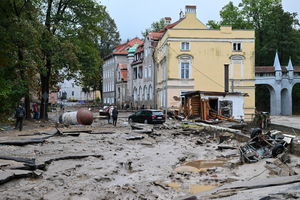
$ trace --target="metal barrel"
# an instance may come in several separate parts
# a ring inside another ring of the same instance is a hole
[[[93,115],[91,111],[82,108],[82,109],[77,110],[79,111],[69,112],[63,113],[60,117],[59,121],[64,124],[69,125],[74,125],[78,124],[87,125],[91,125],[93,122]]]

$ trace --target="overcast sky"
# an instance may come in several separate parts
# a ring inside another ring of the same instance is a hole
[[[122,41],[138,36],[141,37],[141,32],[147,28],[151,26],[152,22],[157,21],[162,18],[167,17],[171,17],[173,22],[178,20],[180,10],[185,11],[185,5],[197,5],[197,16],[199,20],[206,24],[208,20],[220,20],[219,12],[225,4],[226,5],[230,0],[98,0],[102,4],[106,6],[108,11],[110,15],[115,21],[121,36]],[[291,12],[295,12],[300,13],[300,0],[282,0],[284,10]],[[231,0],[235,5],[239,5],[238,4],[241,0]]]

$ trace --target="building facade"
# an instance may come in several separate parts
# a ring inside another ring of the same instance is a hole
[[[127,107],[130,103],[130,98],[128,98],[128,89],[127,85],[128,75],[128,69],[127,64],[118,64],[117,69],[116,91],[116,104],[118,107],[123,109]]]
[[[224,92],[239,92],[249,94],[245,97],[244,110],[246,119],[251,118],[255,111],[255,75],[254,71],[255,67],[255,38],[253,30],[233,30],[230,26],[222,27],[218,30],[209,29],[196,18],[196,6],[186,6],[186,12],[178,21],[165,27],[162,37],[158,43],[155,53],[155,59],[157,67],[156,79],[157,99],[158,107],[163,109],[170,108],[179,108],[181,104],[181,93],[193,90]]]
[[[102,71],[103,83],[102,89],[103,93],[103,103],[106,104],[115,104],[117,103],[117,99],[116,93],[117,93],[116,87],[117,81],[117,74],[118,66],[123,65],[121,64],[129,65],[131,61],[127,58],[128,54],[128,51],[133,45],[138,44],[138,45],[143,43],[143,41],[138,38],[135,38],[131,40],[117,46],[111,54],[104,59],[104,63]],[[118,101],[119,104],[122,105],[126,103]],[[126,94],[126,96],[130,96],[130,94]],[[129,89],[128,92],[132,92]],[[126,87],[130,88],[129,85]]]
[[[84,90],[82,86],[76,83],[74,79],[70,79],[70,80],[65,79],[63,82],[58,84],[59,88],[60,88],[58,94],[58,99],[64,100],[75,101],[87,101],[94,100],[95,98],[100,96],[99,94],[95,94],[98,92],[88,91]]]
[[[288,66],[281,66],[278,54],[278,52],[276,52],[273,66],[257,66],[255,71],[256,75],[256,85],[262,85],[267,87],[269,91],[270,95],[270,111],[271,115],[290,115],[295,114],[299,112],[299,108],[296,104],[298,103],[296,99],[293,100],[293,88],[298,84],[300,84],[300,66],[293,66],[291,58],[289,59]],[[294,109],[294,113],[293,112],[293,107],[298,109]]]

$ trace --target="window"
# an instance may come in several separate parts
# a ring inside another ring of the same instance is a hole
[[[190,72],[189,66],[189,62],[182,62],[181,65],[181,78],[184,79],[188,79],[189,77],[189,70]]]
[[[190,43],[188,42],[182,42],[181,45],[181,50],[190,50]]]
[[[138,97],[138,101],[141,101],[142,97],[142,87],[139,87]]]
[[[152,100],[152,86],[150,84],[148,91],[148,99],[151,100]]]
[[[184,106],[185,102],[185,96],[183,96],[181,95],[185,92],[181,91],[180,94],[180,105],[183,106]]]
[[[72,88],[74,88],[74,83],[72,83]]]
[[[143,93],[143,100],[148,100],[147,97],[147,86],[144,86]]]
[[[144,69],[144,78],[147,78],[148,75],[147,68],[146,66]]]
[[[241,51],[242,49],[242,47],[240,42],[234,42],[233,45],[233,51]]]
[[[72,91],[72,96],[74,96],[74,91]]]
[[[137,68],[134,68],[133,73],[133,79],[137,79]]]
[[[149,65],[148,70],[148,77],[151,78],[151,65]]]
[[[143,77],[143,70],[142,66],[140,66],[138,72],[138,76],[141,80]]]

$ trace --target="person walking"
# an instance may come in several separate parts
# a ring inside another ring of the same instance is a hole
[[[19,131],[22,131],[23,125],[23,120],[26,114],[25,108],[20,104],[16,109],[15,118],[16,118],[16,122],[15,129],[18,129],[19,127]]]
[[[37,119],[39,119],[38,114],[38,107],[36,103],[34,103],[33,106],[33,119],[39,120]]]
[[[112,111],[113,125],[116,126],[118,116],[118,112],[117,107],[114,107],[113,111]]]

